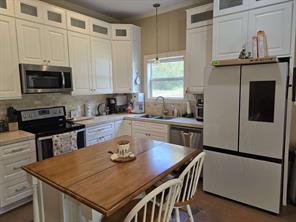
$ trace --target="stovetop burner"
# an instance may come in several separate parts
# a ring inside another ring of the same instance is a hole
[[[67,121],[65,116],[65,107],[61,106],[62,107],[56,107],[36,109],[24,110],[18,111],[18,117],[19,125],[20,129],[26,131],[30,132],[34,134],[38,137],[48,136],[53,135],[74,131],[85,128],[84,125],[71,122]]]

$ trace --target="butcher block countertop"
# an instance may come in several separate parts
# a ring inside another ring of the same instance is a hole
[[[19,130],[17,131],[13,131],[0,133],[0,146],[2,146],[15,143],[24,141],[29,140],[35,139],[35,135],[28,132],[23,131]]]
[[[135,197],[169,174],[174,170],[187,163],[199,153],[198,150],[185,147],[142,138],[135,138],[127,136],[122,136],[109,141],[91,146],[69,153],[31,164],[23,167],[23,169],[40,180],[46,183],[106,216],[111,215],[130,201]],[[117,151],[117,142],[121,140],[129,140],[131,151],[137,156],[134,161],[123,163],[116,163],[111,161],[109,151]]]

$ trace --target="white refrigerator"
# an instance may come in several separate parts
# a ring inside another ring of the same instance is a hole
[[[286,61],[281,63],[219,67],[213,67],[206,75],[204,95],[205,102],[204,109],[204,148],[207,153],[204,168],[203,187],[204,191],[225,197],[243,203],[275,213],[279,213],[281,204],[283,166],[284,160],[287,96],[289,65]]]

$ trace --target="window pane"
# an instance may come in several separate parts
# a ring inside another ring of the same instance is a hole
[[[151,87],[152,93],[151,91],[151,96],[154,97],[162,96],[168,98],[183,98],[183,87],[184,83],[183,79],[181,80],[171,80],[151,81]]]
[[[152,64],[152,72],[151,70],[152,75],[151,77],[152,79],[159,78],[169,78],[182,77],[183,79],[184,73],[184,62],[182,59],[181,61],[177,61],[161,62],[158,64]]]

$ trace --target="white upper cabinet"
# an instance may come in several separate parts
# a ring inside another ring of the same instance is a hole
[[[231,14],[226,16],[216,17],[213,21],[213,59],[229,59],[238,58],[240,52],[243,46],[247,44],[248,40],[248,12],[243,12],[241,13]]]
[[[43,64],[47,63],[45,48],[44,29],[43,25],[22,20],[17,19],[16,23],[17,27],[17,34],[19,53],[19,57],[20,63],[35,64]]]
[[[289,55],[291,52],[291,40],[292,20],[292,16],[293,2],[286,2],[288,3],[279,4],[253,10],[249,11],[249,39],[252,39],[252,36],[256,36],[257,31],[261,30],[265,32],[267,37],[269,55],[272,56]]]
[[[91,92],[91,60],[90,41],[90,37],[87,35],[79,33],[68,31],[69,50],[70,66],[72,67],[73,81],[73,95],[89,95]]]
[[[214,17],[219,16],[234,13],[249,9],[248,8],[248,2],[251,0],[214,0]]]
[[[63,29],[47,26],[45,26],[44,31],[46,51],[46,57],[48,61],[48,65],[63,66],[69,66],[68,46],[67,31]]]
[[[68,66],[69,64],[68,51],[67,34],[66,30],[61,29],[53,27],[43,25],[27,21],[17,19],[17,36],[18,41],[19,57],[20,63],[34,64],[41,65],[45,65]]]
[[[211,25],[213,22],[213,4],[212,3],[186,10],[187,16],[187,29],[190,29],[204,26]]]
[[[0,0],[0,14],[13,16],[14,14],[14,1],[10,0]]]
[[[41,1],[33,0],[15,0],[15,13],[16,17],[23,19],[29,20],[35,22],[43,23],[44,19],[43,21],[42,3]]]
[[[44,23],[47,25],[53,26],[66,29],[66,10],[63,9],[49,4],[43,3],[43,9]]]
[[[89,28],[89,17],[86,16],[81,14],[69,11],[67,11],[67,26],[68,30],[69,30],[86,34],[89,34],[90,29]]]
[[[187,31],[186,48],[186,91],[190,93],[203,93],[204,82],[205,68],[211,65],[212,55],[212,25],[201,27],[200,28],[192,29]]]
[[[112,27],[112,40],[131,40],[132,25],[120,24],[113,24]]]
[[[113,30],[119,28],[123,30],[125,28],[128,30],[127,39],[116,38],[112,42],[112,49],[113,71],[113,84],[114,92],[119,93],[128,93],[137,92],[140,90],[141,76],[140,77],[141,69],[141,30],[139,27],[132,25],[119,25],[112,25]]]
[[[290,1],[288,0],[248,0],[249,8],[255,8],[262,7],[270,5],[279,3],[284,2]]]
[[[111,39],[111,34],[112,30],[111,28],[111,24],[108,23],[103,21],[92,18],[90,18],[90,33],[93,37],[94,36],[102,38]]]
[[[114,88],[114,92],[121,93],[127,93],[132,91],[132,43],[128,41],[113,41],[112,44],[113,66],[113,74]]]
[[[15,99],[21,97],[20,80],[19,75],[18,60],[17,49],[17,44],[15,28],[15,19],[10,17],[0,15],[0,34],[1,38],[0,45],[0,68],[1,66],[0,73],[0,99]]]
[[[96,94],[111,93],[112,93],[113,88],[112,77],[112,49],[111,40],[103,39],[95,37],[91,37],[91,44],[92,66],[92,93]]]

